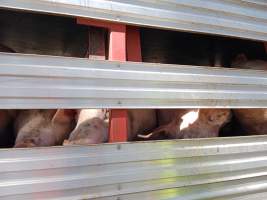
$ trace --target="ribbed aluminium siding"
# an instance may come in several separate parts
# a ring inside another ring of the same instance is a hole
[[[216,34],[267,41],[267,5],[266,1],[260,0],[137,0],[133,1],[111,0],[0,0],[0,7],[5,8],[12,8],[40,12],[60,14],[74,16],[79,16],[89,18],[100,19],[139,25],[144,26],[156,27],[177,30]]]
[[[18,54],[8,54],[2,53],[0,56],[1,63],[0,64],[0,108],[18,109],[35,108],[99,108],[103,107],[114,108],[160,108],[197,107],[267,107],[267,73],[263,71],[189,66],[126,62],[92,61],[86,59]]]
[[[265,199],[267,190],[267,136],[255,136],[254,137],[202,139],[192,140],[181,140],[150,142],[127,143],[90,146],[57,147],[47,148],[0,150],[0,199],[16,200],[45,199],[69,200],[84,199],[119,199],[126,200],[140,199],[144,200],[155,199],[199,200],[204,199],[228,199],[243,198],[256,195],[257,199]]]
[[[153,199],[172,200],[200,200],[204,199],[229,200],[262,200],[267,198],[267,136],[244,137],[164,141],[141,143],[108,144],[95,146],[82,146],[26,149],[0,149],[0,199],[9,200],[51,199],[62,200],[94,199],[101,200],[149,200]],[[144,108],[209,107],[267,107],[267,72],[258,71],[212,68],[189,66],[136,63],[124,63],[46,56],[11,54],[0,54],[0,108],[82,108],[86,107],[133,108]],[[16,9],[108,20],[117,22],[177,30],[215,34],[267,41],[267,2],[262,0],[172,0],[158,1],[150,0],[128,1],[81,0],[77,1],[57,0],[0,0],[0,8]]]

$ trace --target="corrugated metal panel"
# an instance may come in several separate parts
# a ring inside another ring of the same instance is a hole
[[[117,108],[124,107],[128,108],[185,107],[267,107],[267,73],[263,71],[189,66],[123,62],[125,63],[102,61],[92,61],[85,59],[45,56],[14,54],[8,54],[2,53],[0,56],[0,74],[1,78],[0,91],[0,108],[54,108],[63,107],[68,108],[101,107]]]
[[[134,1],[110,0],[25,0],[0,0],[0,7],[7,8],[11,8],[27,10],[60,14],[108,20],[119,22],[164,28],[178,30],[193,31],[207,33],[233,36],[267,41],[267,3],[263,0],[178,0],[136,0]]]
[[[0,199],[16,200],[43,199],[71,200],[80,199],[134,199],[176,199],[180,200],[215,199],[232,199],[251,196],[255,199],[266,199],[267,185],[267,136],[255,136],[253,137],[182,140],[113,144],[90,146],[55,147],[51,148],[21,149],[0,150]]]

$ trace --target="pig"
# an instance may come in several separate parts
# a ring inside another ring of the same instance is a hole
[[[139,135],[139,137],[147,139],[156,139],[162,134],[166,135],[167,138],[172,139],[197,138],[218,137],[220,128],[230,121],[232,115],[230,109],[182,109],[164,110],[158,110],[158,118],[160,126],[150,133],[148,134]]]
[[[260,135],[267,134],[267,109],[234,109],[233,112],[236,118],[241,125],[246,134],[251,135]]]
[[[51,146],[60,145],[63,143],[64,139],[68,138],[69,134],[74,127],[74,119],[72,110],[66,110],[60,109],[62,110],[23,110],[19,111],[18,115],[15,121],[15,127],[16,138],[14,148],[23,147],[30,147]]]
[[[68,140],[64,140],[63,146],[64,145],[81,145],[96,144],[103,143],[108,141],[108,110],[106,109],[82,109],[80,110],[79,110],[76,116],[76,120],[77,124],[75,128],[71,133]]]
[[[235,109],[234,108],[233,113],[235,117],[241,125],[246,134],[255,135],[263,134],[267,134],[267,109]],[[244,69],[246,69],[267,70],[267,62],[262,60],[253,60],[249,61],[244,54],[239,54],[234,60],[231,65],[232,67]]]
[[[76,144],[80,145],[95,144],[103,143],[108,141],[109,117],[109,111],[105,109],[84,109],[79,112],[77,119],[77,126],[70,135],[69,139],[64,141],[64,145],[69,145]],[[127,111],[128,113],[128,133],[127,131],[128,140],[131,141],[137,138],[138,133],[141,133],[145,131],[150,131],[156,127],[157,120],[156,119],[156,114],[155,110],[149,109],[146,110],[142,109],[132,109]]]

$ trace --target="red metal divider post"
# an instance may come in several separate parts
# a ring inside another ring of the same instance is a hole
[[[128,25],[126,29],[126,25],[104,21],[94,20],[92,19],[78,18],[76,23],[91,26],[99,27],[108,29],[109,33],[109,48],[108,59],[114,61],[124,61],[128,60],[133,61],[141,61],[141,53],[140,40],[139,29],[135,27],[129,26]],[[110,113],[109,136],[109,142],[122,142],[127,141],[128,120],[127,111],[126,109],[111,109]]]

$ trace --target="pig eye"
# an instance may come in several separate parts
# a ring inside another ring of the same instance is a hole
[[[89,123],[85,125],[88,127],[90,127],[92,125]]]

